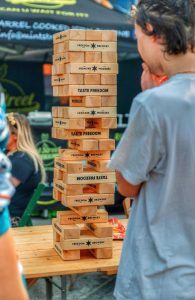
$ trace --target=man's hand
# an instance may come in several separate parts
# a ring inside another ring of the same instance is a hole
[[[156,87],[160,85],[168,79],[166,75],[164,76],[158,76],[151,73],[148,66],[144,63],[142,64],[143,72],[141,78],[141,85],[142,91],[144,91],[151,88]]]

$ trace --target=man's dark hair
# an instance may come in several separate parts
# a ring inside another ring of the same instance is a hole
[[[137,6],[136,23],[141,27],[145,34],[152,36],[162,37],[164,41],[165,52],[171,55],[184,54],[188,51],[189,47],[193,53],[195,49],[195,0],[140,0]],[[151,24],[153,28],[152,32],[148,30],[147,24]]]

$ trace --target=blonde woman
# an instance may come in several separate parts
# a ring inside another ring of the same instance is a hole
[[[45,182],[45,172],[42,160],[35,146],[32,135],[30,125],[28,119],[24,115],[17,113],[11,113],[7,115],[10,135],[7,146],[8,156],[12,164],[12,168],[11,175],[12,173],[11,181],[15,187],[16,191],[11,201],[9,208],[12,224],[13,227],[17,226],[24,211],[28,203],[32,196],[34,190],[40,182]]]

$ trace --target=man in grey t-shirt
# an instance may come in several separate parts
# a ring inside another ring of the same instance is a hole
[[[195,20],[195,0],[140,0],[135,15],[135,26],[139,52],[145,63],[142,84],[143,89],[147,89],[135,98],[131,108],[128,126],[111,160],[109,167],[117,171],[118,191],[125,196],[131,196],[136,198],[134,202],[124,244],[115,290],[115,295],[118,300],[195,300]],[[155,87],[155,79],[165,74],[169,79],[160,86]]]

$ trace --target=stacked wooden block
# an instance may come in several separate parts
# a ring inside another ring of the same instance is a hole
[[[60,150],[59,155],[55,160],[53,197],[71,210],[56,213],[58,217],[53,220],[54,240],[54,246],[56,250],[64,260],[80,259],[83,250],[89,250],[97,258],[112,258],[112,227],[108,222],[108,213],[98,206],[114,204],[114,196],[115,174],[107,168],[111,153],[115,148],[115,141],[109,138],[109,128],[117,128],[116,107],[117,81],[116,77],[118,72],[117,55],[116,33],[112,31],[88,30],[68,30],[54,35],[54,49],[52,83],[54,96],[61,96],[66,98],[68,106],[52,107],[53,122],[52,137],[59,139],[68,140],[68,148]]]

